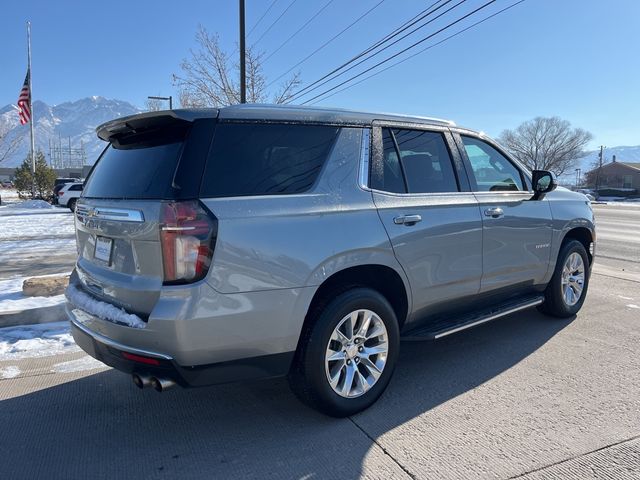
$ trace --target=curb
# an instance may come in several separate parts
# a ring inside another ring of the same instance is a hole
[[[65,307],[65,303],[46,307],[29,309],[15,312],[9,312],[0,314],[0,328],[33,324],[37,324],[61,321],[66,320]]]

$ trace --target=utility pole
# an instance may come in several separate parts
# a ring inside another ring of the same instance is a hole
[[[579,187],[581,175],[581,168],[577,168],[575,169],[576,175],[576,189]]]
[[[245,0],[239,0],[239,33],[240,37],[239,41],[240,65],[240,103],[242,104],[246,103],[246,80],[245,57]]]
[[[596,171],[596,175],[595,190],[597,194],[599,187],[600,174],[600,171],[603,165],[603,160],[604,156],[603,152],[605,147],[601,145],[600,149],[598,163],[598,167]]]

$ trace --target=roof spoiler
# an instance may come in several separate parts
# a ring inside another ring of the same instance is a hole
[[[133,135],[147,131],[169,126],[172,124],[187,124],[201,118],[217,118],[218,114],[218,109],[177,109],[171,110],[149,112],[123,117],[104,123],[96,128],[96,132],[99,138],[105,141],[111,142],[119,137]]]

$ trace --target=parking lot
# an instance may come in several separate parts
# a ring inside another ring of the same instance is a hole
[[[597,261],[585,306],[576,318],[567,321],[551,319],[531,309],[436,342],[403,343],[400,360],[389,389],[371,409],[342,421],[325,417],[301,405],[289,391],[284,379],[189,390],[177,389],[161,394],[136,389],[128,376],[105,368],[76,368],[86,356],[81,352],[0,362],[0,367],[18,366],[20,375],[0,380],[0,478],[232,478],[529,478],[640,478],[640,207],[595,205],[598,231]]]

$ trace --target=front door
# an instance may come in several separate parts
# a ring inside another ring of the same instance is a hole
[[[470,135],[461,134],[460,141],[469,174],[471,186],[476,196],[483,224],[483,274],[481,284],[481,292],[487,292],[505,287],[533,285],[541,282],[546,275],[550,257],[552,234],[552,222],[550,206],[547,200],[531,200],[533,192],[529,191],[527,180],[523,172],[494,146],[483,139]]]
[[[451,135],[446,129],[425,130],[401,128],[374,128],[374,141],[380,142],[372,162],[371,185],[375,204],[392,244],[395,254],[410,280],[415,311],[419,318],[428,308],[451,299],[473,296],[479,292],[482,269],[482,221],[475,196],[469,190],[466,177],[461,180],[458,171],[462,164]],[[458,169],[452,158],[452,150],[458,163]]]

